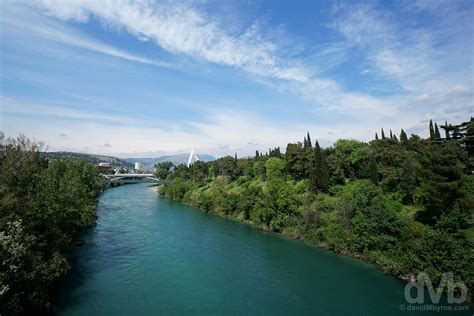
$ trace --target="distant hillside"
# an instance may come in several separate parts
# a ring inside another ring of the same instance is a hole
[[[156,158],[125,158],[126,161],[130,163],[140,162],[143,169],[149,169],[153,168],[156,163],[164,162],[169,161],[176,165],[183,164],[187,163],[189,157],[189,153],[182,154],[172,155],[167,156],[163,156]],[[199,159],[205,161],[211,161],[217,159],[213,156],[208,154],[198,154]]]
[[[99,155],[70,152],[64,152],[45,152],[41,153],[42,156],[50,159],[69,158],[83,160],[87,161],[94,164],[97,164],[101,162],[106,162],[110,163],[114,166],[121,167],[133,167],[133,164],[126,161],[126,160],[110,156]]]

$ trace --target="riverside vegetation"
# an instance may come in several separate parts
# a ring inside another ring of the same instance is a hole
[[[264,154],[257,152],[253,158],[224,157],[212,162],[197,162],[189,167],[182,165],[170,169],[170,164],[157,164],[158,176],[175,180],[161,188],[159,193],[169,198],[197,207],[204,211],[240,220],[265,230],[279,232],[345,254],[356,256],[379,265],[387,272],[407,280],[413,280],[420,271],[427,272],[436,285],[444,272],[453,272],[456,281],[465,283],[471,297],[474,283],[473,221],[474,199],[474,119],[459,125],[443,125],[443,138],[437,124],[430,123],[428,140],[412,134],[409,138],[403,129],[398,137],[391,132],[386,136],[383,130],[369,143],[352,140],[339,140],[330,148],[321,148],[317,141],[313,144],[309,134],[301,142],[288,144],[284,155],[277,147]]]
[[[33,314],[51,312],[51,289],[56,281],[67,272],[70,266],[68,260],[76,246],[75,238],[81,230],[94,224],[96,219],[96,200],[101,190],[101,186],[98,173],[94,166],[86,162],[72,159],[61,159],[49,161],[40,156],[42,145],[21,136],[16,139],[6,139],[0,131],[0,315]]]

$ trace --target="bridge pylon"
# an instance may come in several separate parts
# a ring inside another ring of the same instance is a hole
[[[199,157],[197,155],[194,150],[194,147],[191,152],[187,163],[187,167],[189,167],[194,163],[197,161],[200,161]]]

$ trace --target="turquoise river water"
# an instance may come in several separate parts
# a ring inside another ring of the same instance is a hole
[[[443,315],[448,313],[401,311],[408,306],[404,298],[404,283],[389,275],[385,275],[375,267],[357,260],[321,250],[298,241],[293,241],[276,234],[263,232],[234,221],[206,214],[196,209],[162,198],[145,184],[136,184],[106,190],[99,200],[97,225],[86,233],[84,246],[79,249],[73,261],[73,268],[60,288],[57,309],[58,315],[295,315]]]

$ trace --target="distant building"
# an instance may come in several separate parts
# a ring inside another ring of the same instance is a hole
[[[139,162],[135,162],[134,167],[134,168],[136,171],[140,171],[141,169],[141,164]]]
[[[111,165],[111,163],[105,162],[101,162],[97,165],[100,167],[105,168],[109,168],[113,167]]]

